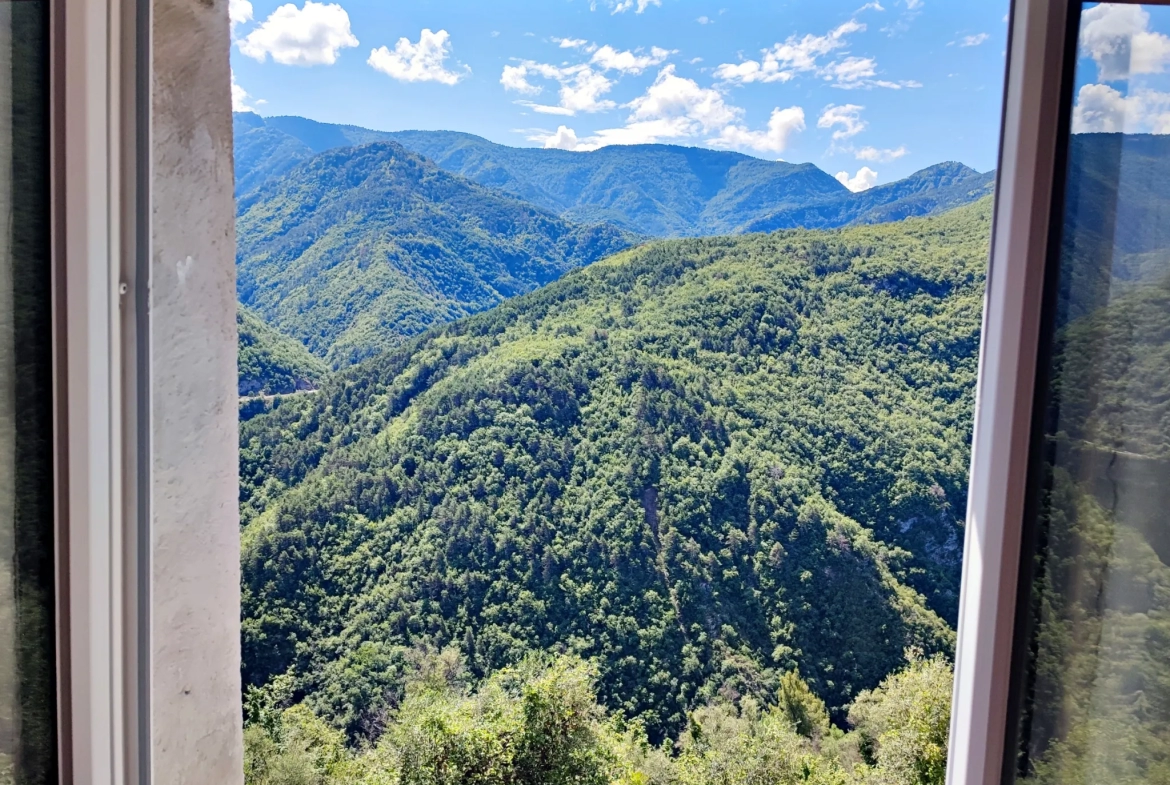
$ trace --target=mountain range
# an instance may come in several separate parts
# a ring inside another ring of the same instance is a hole
[[[557,279],[568,270],[595,261],[632,245],[638,238],[608,224],[575,224],[517,199],[446,172],[394,142],[376,142],[361,147],[332,149],[300,164],[238,199],[237,242],[239,300],[277,329],[300,342],[335,367],[356,362],[437,324],[460,318]]]
[[[324,124],[298,117],[261,117],[252,113],[235,114],[237,194],[245,194],[322,152],[380,141],[395,141],[436,163],[442,169],[515,196],[572,221],[588,223],[605,222],[645,236],[668,237],[703,236],[791,228],[832,228],[932,214],[982,198],[994,189],[994,173],[980,173],[959,163],[944,163],[923,170],[906,179],[856,194],[816,166],[764,160],[733,152],[667,145],[612,146],[591,152],[506,147],[469,134],[446,131],[379,132],[352,126]]]

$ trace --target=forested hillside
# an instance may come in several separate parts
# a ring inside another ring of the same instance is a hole
[[[611,223],[643,235],[665,237],[716,235],[787,228],[831,228],[932,214],[975,201],[991,192],[995,174],[981,174],[957,163],[935,165],[903,180],[855,195],[815,165],[763,160],[733,152],[667,145],[612,146],[588,153],[502,146],[469,134],[446,131],[377,132],[351,126],[328,125],[297,117],[263,117],[250,113],[235,115],[237,192],[243,195],[320,152],[383,140],[395,140],[444,169],[505,192],[574,221]]]
[[[840,724],[860,694],[903,666],[906,649],[943,653],[952,647],[990,205],[986,200],[939,217],[828,233],[802,232],[652,243],[571,273],[549,286],[435,330],[332,378],[316,396],[287,400],[241,427],[245,682],[306,706],[349,737],[379,737],[401,700],[421,651],[454,647],[472,684],[539,651],[594,661],[600,705],[642,725],[654,742],[679,736],[698,707],[746,698],[772,707],[784,674],[798,671]]]
[[[329,372],[324,362],[310,353],[301,343],[278,332],[245,306],[239,306],[237,316],[238,337],[239,395],[244,396],[287,394],[316,388]]]
[[[390,141],[322,153],[238,200],[237,265],[239,299],[280,331],[298,340],[333,366],[345,365],[391,347],[429,327],[491,307],[505,299],[553,281],[572,268],[585,265],[631,245],[637,238],[608,225],[576,225],[527,204],[450,174]]]

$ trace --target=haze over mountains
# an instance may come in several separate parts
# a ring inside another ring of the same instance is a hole
[[[981,174],[958,163],[944,163],[924,170],[904,180],[855,194],[816,166],[764,160],[732,152],[666,145],[610,146],[590,153],[502,146],[469,134],[444,131],[379,132],[352,126],[330,125],[298,117],[263,118],[252,113],[236,113],[237,193],[244,194],[323,151],[390,139],[434,161],[441,168],[506,192],[571,220],[588,223],[604,221],[643,235],[662,237],[701,236],[801,227],[830,228],[931,214],[979,199],[994,189],[994,173]]]

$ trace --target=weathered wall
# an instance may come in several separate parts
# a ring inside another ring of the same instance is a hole
[[[228,0],[153,0],[153,8],[151,341],[152,381],[152,675],[153,781],[159,785],[242,783],[242,734],[240,726],[239,574],[234,220]]]

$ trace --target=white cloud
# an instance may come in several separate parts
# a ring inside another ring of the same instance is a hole
[[[905,0],[905,4],[908,10],[912,11],[921,8],[923,4],[923,0]]]
[[[653,46],[649,54],[637,54],[631,51],[618,51],[611,46],[607,45],[595,50],[591,62],[604,70],[616,70],[624,73],[639,74],[648,68],[659,65],[673,53],[668,50]]]
[[[654,83],[644,95],[633,100],[628,106],[632,109],[631,121],[683,120],[698,127],[704,132],[710,133],[734,122],[739,118],[742,111],[728,105],[719,91],[700,87],[695,81],[677,76],[674,65],[669,65],[661,70]]]
[[[557,149],[573,151],[578,150],[581,144],[574,130],[561,124],[555,134],[543,138],[543,145],[545,149]]]
[[[1103,3],[1084,12],[1082,17],[1081,42],[1083,54],[1092,58],[1097,63],[1100,81],[1114,81],[1126,79],[1132,75],[1162,73],[1170,62],[1170,35],[1149,31],[1150,14],[1140,5]]]
[[[864,147],[855,151],[855,155],[858,160],[873,162],[889,162],[903,157],[908,154],[908,150],[904,145],[894,149],[880,149],[870,146]]]
[[[417,45],[404,37],[399,39],[392,51],[385,46],[372,50],[367,63],[376,70],[403,82],[436,82],[446,85],[454,85],[467,74],[446,69],[443,64],[450,53],[450,35],[445,29],[433,33],[430,29],[422,29]]]
[[[653,85],[643,94],[625,106],[631,110],[624,126],[600,130],[589,137],[579,137],[574,130],[561,125],[555,133],[544,131],[529,132],[529,140],[551,148],[574,150],[592,150],[611,145],[627,145],[704,139],[713,147],[748,149],[767,152],[783,152],[788,146],[792,135],[805,129],[805,113],[799,106],[774,110],[765,130],[753,130],[740,123],[744,111],[728,104],[719,90],[702,87],[693,80],[678,76],[673,65],[668,65],[660,71]]]
[[[833,140],[842,140],[850,138],[860,133],[867,127],[867,122],[860,120],[860,114],[864,107],[852,104],[840,105],[842,106],[831,105],[826,108],[818,120],[818,128],[829,129],[841,126],[832,135]]]
[[[529,70],[527,66],[522,64],[518,66],[504,65],[500,83],[508,90],[533,95],[542,93],[542,88],[527,81]]]
[[[716,77],[723,81],[744,84],[756,82],[786,82],[794,78],[797,72],[811,72],[820,70],[818,59],[847,45],[846,36],[866,29],[865,25],[853,20],[849,20],[823,36],[808,34],[801,39],[794,35],[764,51],[761,61],[748,60],[737,64],[722,64],[715,71]]]
[[[637,14],[642,14],[650,5],[661,6],[661,0],[618,0],[615,2],[610,1],[613,8],[612,14],[622,13],[631,9],[635,9]]]
[[[987,41],[991,36],[987,33],[978,33],[980,34],[966,36],[961,39],[960,44],[961,47],[976,47]]]
[[[1136,90],[1127,96],[1106,84],[1092,84],[1081,87],[1073,113],[1073,133],[1141,133],[1170,134],[1170,94],[1151,90]]]
[[[339,4],[324,4],[307,0],[301,10],[291,3],[278,7],[265,21],[236,43],[242,53],[263,63],[270,54],[275,62],[286,65],[331,65],[336,62],[341,48],[358,46],[359,41],[351,32],[349,16]]]
[[[871,81],[876,74],[876,61],[872,58],[848,57],[842,60],[837,61],[822,69],[821,75],[824,80],[833,82],[835,86],[847,89],[877,85],[882,86],[888,84]]]
[[[559,47],[564,49],[573,48],[581,48],[587,46],[589,42],[585,39],[555,38],[551,39],[560,46]]]
[[[707,16],[702,16],[696,19],[697,22],[702,25],[706,25],[714,23],[714,20]]]
[[[541,93],[543,89],[527,80],[531,74],[560,83],[559,101],[557,105],[538,104],[528,101],[520,102],[538,113],[571,116],[581,112],[599,112],[615,108],[617,103],[601,97],[612,89],[614,82],[585,64],[561,67],[524,60],[517,66],[505,66],[500,82],[508,90],[533,95]]]
[[[1120,133],[1126,130],[1127,120],[1133,109],[1129,100],[1115,89],[1103,84],[1091,84],[1082,87],[1078,95],[1078,100],[1073,113],[1073,133]]]
[[[868,2],[856,11],[855,13],[860,13],[871,10],[882,12],[886,10],[880,3],[881,2]]]
[[[766,131],[752,131],[740,125],[730,125],[723,128],[718,137],[709,142],[712,146],[732,148],[749,149],[764,152],[783,153],[787,148],[792,136],[806,129],[805,113],[801,107],[792,107],[785,109],[777,108],[773,110]]]
[[[249,93],[241,86],[237,82],[233,71],[231,74],[231,85],[232,107],[233,112],[256,112],[255,108],[249,104],[251,97]]]
[[[230,25],[233,31],[238,25],[247,23],[253,20],[253,7],[249,0],[229,0],[229,13]]]
[[[866,25],[853,18],[822,36],[808,34],[802,37],[792,36],[785,41],[763,51],[761,59],[722,64],[715,69],[715,77],[720,81],[732,84],[787,82],[802,73],[813,73],[838,88],[849,89],[881,87],[895,89],[920,86],[917,82],[904,81],[898,82],[876,79],[877,65],[873,58],[848,56],[826,63],[822,61],[848,45],[848,36],[867,30]]]
[[[850,190],[856,193],[870,189],[876,184],[878,173],[867,167],[862,167],[854,177],[851,177],[847,171],[838,172],[835,178]]]

